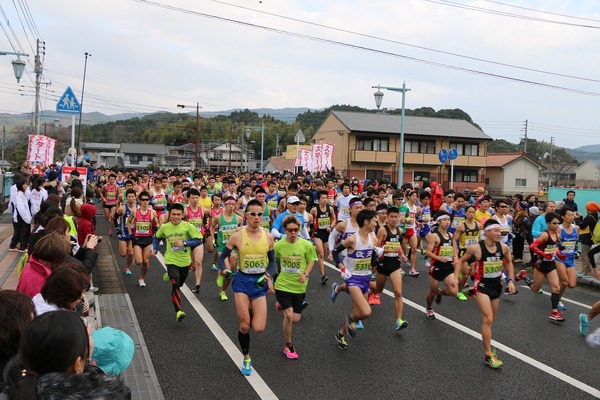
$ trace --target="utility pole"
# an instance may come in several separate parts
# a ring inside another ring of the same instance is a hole
[[[232,148],[232,137],[233,125],[231,125],[230,128],[229,147],[229,157],[228,166],[228,170],[231,170]]]
[[[549,183],[548,187],[550,188],[551,186],[553,171],[554,169],[552,157],[554,140],[554,138],[552,135],[550,142],[550,157],[549,155],[550,162],[550,174]]]
[[[526,155],[527,151],[528,133],[528,120],[525,120],[524,138],[524,152]]]
[[[279,156],[280,149],[279,144],[279,132],[277,132],[276,135],[276,152],[275,156]]]
[[[36,75],[35,88],[35,95],[34,128],[34,132],[39,135],[40,131],[40,119],[39,115],[40,109],[40,99],[41,77],[43,73],[43,68],[41,60],[40,54],[45,54],[45,43],[37,39],[37,46],[35,58],[34,63],[34,71]]]

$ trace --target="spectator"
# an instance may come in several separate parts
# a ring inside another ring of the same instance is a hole
[[[58,182],[58,173],[53,170],[48,173],[47,181],[45,185],[45,188],[48,194],[49,195],[56,194],[54,195],[59,195]]]
[[[566,195],[568,196],[563,200],[565,206],[573,211],[576,215],[579,214],[578,209],[578,207],[574,200],[575,198],[575,191],[571,190],[569,190]]]
[[[485,195],[485,189],[482,187],[477,187],[475,190],[475,199],[474,203],[475,207],[479,207],[478,206],[480,199],[484,197]]]
[[[115,329],[111,327],[104,327],[93,332],[92,337],[94,345],[92,360],[100,370],[109,375],[118,375],[126,370],[130,364],[134,353],[135,347],[133,339],[123,331]]]
[[[36,177],[33,181],[33,187],[30,193],[29,200],[30,198],[30,212],[32,216],[36,215],[40,208],[42,202],[48,198],[48,193],[44,187],[44,178],[40,177]]]
[[[46,279],[57,266],[64,261],[69,254],[71,248],[69,244],[59,233],[51,233],[46,235],[37,242],[29,259],[19,279],[17,287],[18,291],[27,295],[32,298],[41,291]]]
[[[20,340],[25,327],[31,322],[34,316],[34,307],[30,298],[24,294],[11,290],[4,290],[0,292],[0,321],[3,321],[0,325],[0,394],[4,389],[5,384],[4,379],[4,370],[7,363],[18,351]]]
[[[18,355],[7,365],[6,376],[7,385],[6,392],[9,399],[104,399],[119,400],[131,398],[130,390],[118,377],[106,375],[95,370],[86,369],[91,353],[89,336],[83,321],[76,313],[61,310],[47,313],[37,317],[26,327],[21,340]]]
[[[443,189],[438,186],[437,182],[433,181],[430,185],[431,202],[430,200],[431,213],[432,215],[439,210],[442,205],[443,201],[444,194]]]
[[[9,209],[12,214],[14,232],[10,243],[9,250],[12,251],[26,252],[27,250],[31,228],[32,216],[29,208],[28,197],[26,193],[28,188],[26,180],[22,177],[15,177],[14,192],[11,187],[11,193]],[[20,244],[20,248],[16,246]]]
[[[586,209],[588,214],[579,225],[580,231],[579,239],[582,245],[581,264],[581,271],[576,272],[579,277],[587,276],[591,276],[592,272],[592,267],[590,263],[588,254],[591,248],[594,244],[592,240],[592,235],[598,221],[600,206],[597,202],[588,202],[586,205]]]
[[[46,234],[45,228],[52,218],[57,217],[63,220],[63,214],[62,210],[58,207],[50,205],[54,203],[51,203],[47,201],[42,204],[40,211],[41,215],[36,213],[36,218],[38,223],[30,237],[29,242],[28,253],[30,256],[38,240]],[[45,207],[50,206],[47,208]]]
[[[81,206],[81,215],[77,223],[77,237],[79,245],[82,246],[89,234],[90,235],[95,235],[95,230],[93,222],[93,219],[97,211],[96,205],[86,203]]]
[[[70,235],[69,227],[66,221],[60,219],[49,221],[46,229],[46,233],[56,232],[67,242],[74,248],[78,248],[77,249],[72,257],[72,250],[69,254],[70,261],[75,261],[84,266],[88,274],[91,274],[95,266],[98,255],[93,249],[95,248],[98,242],[98,237],[94,235],[89,235],[84,242],[82,247],[77,244],[77,238]]]
[[[68,265],[64,264],[54,270],[46,280],[41,290],[41,292],[33,297],[36,315],[40,315],[46,312],[63,309],[68,310],[75,310],[78,304],[82,301],[83,291],[89,284],[89,276],[83,275]]]

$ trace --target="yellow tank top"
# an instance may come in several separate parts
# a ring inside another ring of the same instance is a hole
[[[252,240],[247,234],[246,227],[242,231],[242,239],[241,248],[238,249],[239,257],[239,263],[238,268],[241,272],[249,274],[261,274],[267,271],[268,264],[268,258],[267,254],[269,249],[269,245],[266,236],[266,232],[261,229],[261,238],[257,241]]]

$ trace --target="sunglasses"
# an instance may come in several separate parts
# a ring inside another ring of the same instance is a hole
[[[140,199],[140,201],[148,201],[151,199],[147,198],[142,198],[144,199]]]
[[[559,225],[562,223],[558,222],[551,222],[552,225]]]
[[[299,228],[294,228],[290,229],[286,228],[286,231],[291,233],[295,233],[299,232]]]
[[[509,208],[509,206],[507,205],[500,205],[499,208]]]
[[[251,216],[253,217],[257,217],[262,216],[263,213],[261,212],[246,212],[246,214]]]

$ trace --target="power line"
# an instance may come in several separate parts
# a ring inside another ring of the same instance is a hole
[[[312,40],[318,42],[365,51],[421,63],[438,67],[460,71],[478,75],[487,76],[519,83],[580,94],[594,96],[600,96],[600,93],[571,88],[518,78],[452,65],[446,64],[439,62],[412,57],[401,54],[334,40],[309,35],[242,21],[238,20],[200,12],[145,0],[132,0],[146,5],[170,10],[176,12],[192,15],[234,24],[256,29],[261,29],[267,31],[298,38]]]
[[[546,11],[520,6],[514,5],[492,0],[483,0],[485,1],[503,6],[526,10],[528,11],[532,11],[540,13],[569,18],[583,20],[596,22],[600,22],[600,20],[596,19],[569,15],[565,14],[557,13]]]

